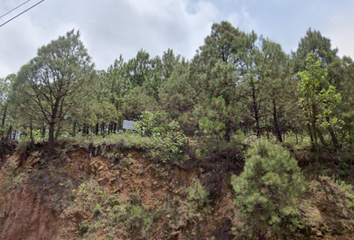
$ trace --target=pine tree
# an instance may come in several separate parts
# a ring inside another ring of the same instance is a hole
[[[54,133],[60,129],[60,125],[67,115],[68,112],[75,103],[75,95],[80,92],[82,86],[89,83],[93,72],[93,64],[91,64],[91,59],[86,50],[83,44],[80,40],[80,34],[78,30],[75,34],[74,29],[65,35],[60,37],[49,44],[40,48],[37,53],[37,57],[34,58],[20,69],[17,80],[18,91],[30,97],[30,101],[40,109],[37,115],[42,115],[49,127],[49,152],[52,153],[55,145],[55,140]]]
[[[247,152],[247,156],[243,172],[238,176],[233,176],[231,181],[235,194],[234,204],[239,209],[236,216],[237,220],[241,220],[244,224],[236,229],[236,234],[242,236],[247,235],[250,239],[254,239],[258,234],[267,234],[271,229],[271,236],[277,236],[277,239],[284,237],[301,226],[299,220],[299,212],[297,199],[305,190],[305,180],[300,169],[297,165],[297,161],[291,156],[288,150],[278,145],[272,144],[265,140],[261,139],[256,142]]]

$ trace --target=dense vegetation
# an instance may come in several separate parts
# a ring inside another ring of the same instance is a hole
[[[142,48],[134,58],[125,61],[121,55],[107,70],[96,70],[86,49],[80,39],[80,33],[73,30],[39,49],[37,55],[17,72],[0,80],[0,134],[3,139],[27,140],[32,144],[42,139],[47,145],[47,156],[55,155],[59,138],[75,138],[82,144],[93,136],[101,143],[110,139],[130,142],[137,148],[149,149],[149,157],[163,163],[186,164],[185,160],[211,161],[221,154],[226,156],[228,167],[231,163],[228,156],[243,150],[234,151],[237,144],[248,147],[248,142],[254,142],[254,146],[245,151],[245,166],[241,174],[231,178],[235,206],[239,209],[237,217],[243,223],[233,229],[235,235],[255,237],[264,234],[285,238],[291,232],[302,228],[297,198],[306,190],[305,179],[295,159],[281,143],[285,142],[300,146],[317,160],[322,152],[350,152],[354,142],[354,100],[353,96],[354,62],[349,56],[339,57],[338,50],[331,47],[330,39],[321,35],[319,31],[309,29],[300,41],[296,51],[288,55],[283,51],[281,45],[253,32],[244,33],[227,22],[213,24],[211,31],[192,59],[188,60],[169,49],[160,56],[152,57]],[[205,213],[209,212],[208,204],[213,202],[211,195],[219,196],[215,189],[206,191],[200,182],[195,181],[195,186],[190,188],[188,200],[193,203],[189,214],[199,223],[199,210]],[[139,120],[134,134],[119,134],[124,119]],[[135,203],[134,207],[127,206],[117,210],[122,216],[134,211],[148,213],[144,206]],[[140,228],[144,236],[153,219],[146,214],[147,224]],[[187,149],[189,158],[184,159]],[[100,138],[110,135],[107,139]]]
[[[107,70],[95,70],[87,51],[80,40],[80,33],[71,31],[39,49],[37,55],[21,68],[17,74],[11,74],[0,81],[1,100],[0,104],[1,122],[1,136],[8,138],[20,137],[33,139],[36,134],[43,138],[48,136],[50,149],[54,147],[55,140],[62,136],[91,135],[103,135],[119,132],[123,119],[138,120],[143,111],[165,111],[170,119],[179,122],[184,133],[191,137],[212,139],[216,143],[223,141],[230,141],[234,133],[241,132],[247,135],[274,135],[280,143],[284,141],[284,134],[291,132],[297,137],[306,135],[310,137],[313,149],[318,151],[318,142],[327,147],[336,149],[353,144],[353,99],[351,94],[353,86],[351,82],[354,72],[354,63],[350,57],[339,57],[336,49],[331,48],[330,40],[317,31],[309,29],[300,41],[297,51],[289,55],[284,52],[279,44],[254,33],[244,33],[227,22],[214,23],[210,36],[205,37],[205,44],[198,49],[193,59],[187,60],[169,49],[160,56],[152,57],[142,48],[133,59],[125,61],[121,55]]]

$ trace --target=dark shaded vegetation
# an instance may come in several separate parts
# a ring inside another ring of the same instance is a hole
[[[0,170],[3,165],[7,157],[11,156],[16,150],[17,144],[17,142],[12,140],[2,139],[0,141]]]

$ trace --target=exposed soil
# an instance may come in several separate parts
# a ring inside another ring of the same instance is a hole
[[[235,239],[232,233],[232,228],[235,224],[235,215],[237,211],[233,204],[233,192],[229,181],[232,174],[239,174],[243,167],[243,159],[241,154],[227,150],[214,154],[198,162],[194,159],[187,159],[183,166],[156,163],[146,158],[143,152],[135,150],[128,150],[112,146],[85,149],[79,146],[66,146],[53,159],[47,159],[43,146],[36,146],[32,149],[27,149],[4,159],[0,174],[0,240],[63,239],[206,239],[224,240]],[[312,181],[310,189],[302,198],[302,209],[305,228],[294,235],[292,239],[352,239],[354,228],[351,197],[329,178],[321,178],[317,181]],[[196,181],[200,181],[208,193],[208,202],[197,206],[188,194]]]

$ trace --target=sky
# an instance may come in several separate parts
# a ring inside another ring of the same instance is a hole
[[[162,55],[169,47],[176,53],[190,59],[195,55],[196,51],[204,42],[204,38],[210,34],[212,24],[227,20],[234,26],[245,32],[254,32],[281,44],[286,54],[296,50],[299,42],[309,28],[320,31],[322,35],[330,39],[333,48],[339,48],[339,56],[347,55],[354,59],[354,1],[349,0],[193,0],[47,0],[15,19],[0,28],[0,78],[6,77],[9,73],[17,73],[22,65],[27,63],[37,55],[37,49],[73,29],[80,31],[82,40],[97,69],[107,69],[121,54],[126,61],[134,57],[140,49],[146,50],[151,56]],[[0,16],[6,13],[27,0],[0,0]],[[16,15],[40,1],[41,0],[28,0],[26,4],[0,19],[0,25]]]

